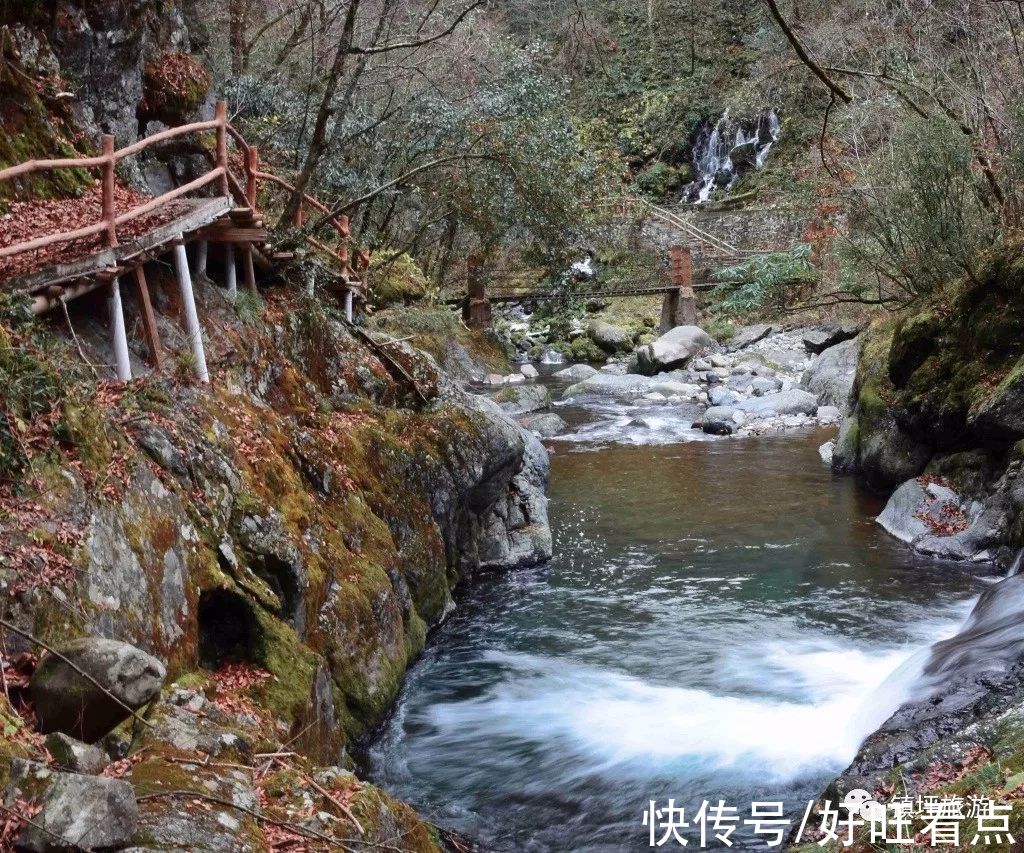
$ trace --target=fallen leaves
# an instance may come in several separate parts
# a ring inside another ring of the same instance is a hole
[[[72,231],[98,223],[102,217],[102,193],[100,183],[96,183],[79,198],[35,199],[12,203],[8,212],[0,218],[0,247],[9,247],[41,237]],[[73,241],[54,244],[43,248],[0,259],[0,280],[22,276],[57,263],[66,263],[98,252],[104,248],[103,235],[98,234]],[[121,242],[132,240],[181,214],[189,203],[178,200],[170,202],[151,214],[124,223],[116,229]],[[148,202],[151,198],[119,184],[115,186],[114,201],[115,215],[121,215]]]

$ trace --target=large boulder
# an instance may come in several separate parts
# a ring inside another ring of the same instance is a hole
[[[701,428],[706,433],[716,435],[730,435],[736,428],[735,409],[727,406],[713,406],[706,410],[701,420]]]
[[[12,780],[9,792],[14,800],[26,799],[40,804],[41,809],[23,831],[17,841],[18,848],[39,853],[73,850],[100,850],[120,848],[130,843],[136,834],[139,812],[134,791],[129,783],[116,779],[51,771],[42,765],[18,759],[12,763]]]
[[[567,428],[566,422],[558,415],[552,412],[531,414],[520,418],[520,425],[542,438],[551,438],[564,432]]]
[[[591,340],[604,351],[611,354],[629,349],[632,341],[631,336],[627,330],[601,321],[593,321],[588,328],[588,333]]]
[[[713,338],[697,326],[678,326],[667,332],[652,343],[638,348],[635,352],[639,373],[650,376],[679,367],[684,367],[693,358],[699,354],[711,350],[716,350],[719,346]]]
[[[986,558],[989,549],[998,540],[998,521],[978,502],[965,499],[947,483],[923,477],[909,480],[896,489],[876,522],[893,536],[907,543],[921,553],[959,560]]]
[[[773,326],[766,324],[757,324],[744,327],[737,332],[728,342],[728,349],[732,351],[737,351],[746,348],[768,336],[773,330]]]
[[[598,373],[598,370],[591,366],[586,364],[576,364],[558,371],[553,374],[554,378],[565,381],[580,382]]]
[[[651,377],[633,374],[618,375],[599,372],[594,375],[565,389],[563,393],[563,400],[582,395],[607,396],[621,398],[636,398],[651,392],[654,381]]]
[[[802,383],[811,393],[815,394],[820,405],[837,407],[844,416],[849,414],[852,407],[853,389],[859,356],[859,344],[857,339],[850,339],[825,350],[815,357],[811,365],[803,374]]]
[[[1016,366],[968,417],[968,425],[977,435],[987,438],[1015,441],[1024,436],[1024,358]]]
[[[61,656],[50,654],[43,658],[32,677],[30,688],[41,731],[45,733],[61,731],[87,743],[95,742],[131,715],[129,709],[138,709],[152,700],[159,692],[166,674],[165,665],[149,654],[129,644],[102,638],[84,638],[68,642],[57,649]]]
[[[861,329],[859,325],[850,323],[826,326],[805,331],[802,338],[804,346],[808,352],[818,354],[844,341],[854,338],[860,333]]]
[[[768,417],[774,415],[784,416],[801,414],[808,415],[815,415],[818,407],[817,400],[814,395],[802,390],[793,388],[788,390],[742,401],[736,404],[736,408],[755,417]]]
[[[544,386],[532,384],[506,387],[494,397],[506,413],[515,416],[543,410],[548,408],[550,404],[550,394]]]

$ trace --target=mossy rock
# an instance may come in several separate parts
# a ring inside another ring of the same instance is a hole
[[[0,56],[0,169],[35,159],[52,159],[82,156],[70,140],[77,138],[78,132],[66,101],[57,97],[58,92],[51,81],[35,78],[27,72],[9,37],[0,43],[3,52]],[[5,209],[7,201],[30,198],[72,197],[81,194],[91,183],[91,175],[85,170],[60,169],[35,174],[0,183],[0,214]]]
[[[186,124],[205,101],[210,89],[210,77],[203,65],[185,53],[172,52],[165,54],[145,66],[142,77],[143,96],[136,110],[140,121],[158,120],[170,126]]]
[[[568,347],[568,354],[574,361],[581,362],[602,362],[606,359],[607,355],[600,347],[589,338],[584,336],[581,336],[574,339]]]
[[[377,306],[408,305],[419,301],[426,296],[428,287],[425,275],[417,262],[406,253],[395,256],[378,255],[371,258],[370,271],[370,298]]]

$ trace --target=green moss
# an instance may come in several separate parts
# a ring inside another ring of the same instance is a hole
[[[77,135],[67,102],[55,97],[58,91],[52,81],[37,79],[27,72],[16,52],[11,37],[0,38],[0,169],[32,160],[82,156],[70,140]],[[0,183],[0,213],[5,208],[4,202],[16,198],[43,198],[77,196],[89,186],[92,179],[86,170],[60,169]]]
[[[404,253],[397,255],[384,253],[372,256],[370,267],[370,292],[372,301],[377,305],[388,306],[399,304],[409,305],[420,300],[426,296],[428,289],[427,281],[420,267],[410,255]]]

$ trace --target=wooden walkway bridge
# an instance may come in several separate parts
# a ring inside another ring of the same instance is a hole
[[[34,313],[41,314],[99,288],[108,289],[110,334],[118,379],[132,379],[120,286],[122,277],[130,274],[134,280],[150,357],[156,368],[164,359],[143,266],[147,261],[168,252],[172,253],[187,332],[199,380],[209,382],[200,324],[192,287],[193,272],[205,275],[211,245],[221,250],[227,299],[234,300],[237,294],[237,264],[240,259],[246,286],[256,291],[255,267],[290,258],[292,254],[274,252],[258,202],[260,184],[269,184],[292,195],[296,189],[284,179],[260,169],[259,154],[228,121],[226,101],[217,102],[213,119],[167,129],[118,150],[111,135],[102,136],[102,152],[98,156],[30,161],[0,170],[0,181],[16,182],[36,173],[81,169],[99,171],[101,201],[93,222],[65,231],[52,229],[0,247],[0,290],[28,294]],[[216,135],[211,168],[202,175],[166,193],[119,211],[115,205],[116,167],[126,159],[162,143],[188,135],[211,133]],[[294,225],[302,226],[308,210],[318,217],[304,239],[314,251],[339,294],[343,294],[347,314],[351,320],[354,299],[366,297],[369,256],[363,252],[351,253],[348,217],[336,215],[314,196],[303,193]],[[333,232],[333,246],[316,238],[322,228]],[[184,245],[195,244],[191,268]],[[234,147],[234,157],[229,156],[229,141]],[[74,210],[74,199],[66,203]]]

